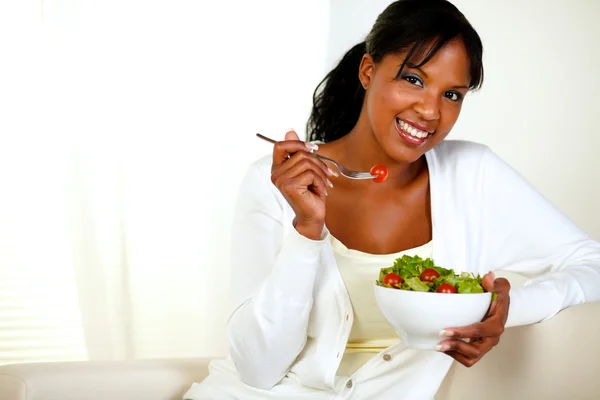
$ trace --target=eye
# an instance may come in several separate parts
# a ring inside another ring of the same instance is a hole
[[[446,92],[445,93],[445,97],[446,97],[451,100],[456,102],[461,100],[463,97],[463,95],[461,93],[453,91],[448,91]]]
[[[414,85],[416,85],[420,87],[422,87],[424,86],[422,81],[418,76],[410,74],[403,74],[402,76],[402,80],[403,79]]]

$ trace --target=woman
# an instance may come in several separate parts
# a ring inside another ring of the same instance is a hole
[[[184,399],[432,399],[454,360],[471,367],[496,345],[505,327],[539,322],[572,305],[600,299],[600,244],[590,239],[485,146],[472,143],[444,140],[457,120],[466,93],[481,86],[483,77],[481,40],[463,15],[447,1],[400,0],[390,5],[378,18],[365,42],[352,48],[318,88],[308,126],[311,143],[302,142],[292,130],[274,147],[273,154],[252,164],[243,182],[235,220],[233,244],[232,287],[236,307],[228,323],[229,358],[212,364],[210,377],[190,389]],[[406,349],[383,319],[373,300],[372,285],[382,265],[388,265],[404,254],[432,257],[439,266],[484,274],[484,287],[498,294],[483,322],[467,327],[448,327],[441,335],[437,352]],[[367,171],[375,164],[384,164],[390,173],[384,182],[358,181],[339,177],[312,154],[314,150],[352,169]],[[493,270],[515,271],[533,277],[525,287],[511,288],[506,279],[494,279]]]

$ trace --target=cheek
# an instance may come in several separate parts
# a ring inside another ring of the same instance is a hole
[[[370,114],[379,118],[392,118],[407,108],[415,101],[409,92],[403,91],[393,84],[388,84],[377,87],[370,95]]]
[[[441,115],[440,127],[443,133],[448,133],[453,127],[457,121],[460,114],[462,104],[452,105],[454,104],[448,104],[443,106],[441,110],[440,117]]]

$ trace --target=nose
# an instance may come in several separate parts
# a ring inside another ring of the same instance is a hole
[[[428,93],[424,93],[422,98],[415,104],[414,108],[416,112],[420,115],[423,120],[431,121],[436,120],[440,118],[440,103],[441,99],[440,96]]]

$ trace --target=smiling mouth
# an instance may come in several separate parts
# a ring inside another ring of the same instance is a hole
[[[432,133],[418,129],[404,121],[396,117],[396,121],[399,128],[406,133],[407,133],[414,138],[422,140],[426,138],[432,134]]]

